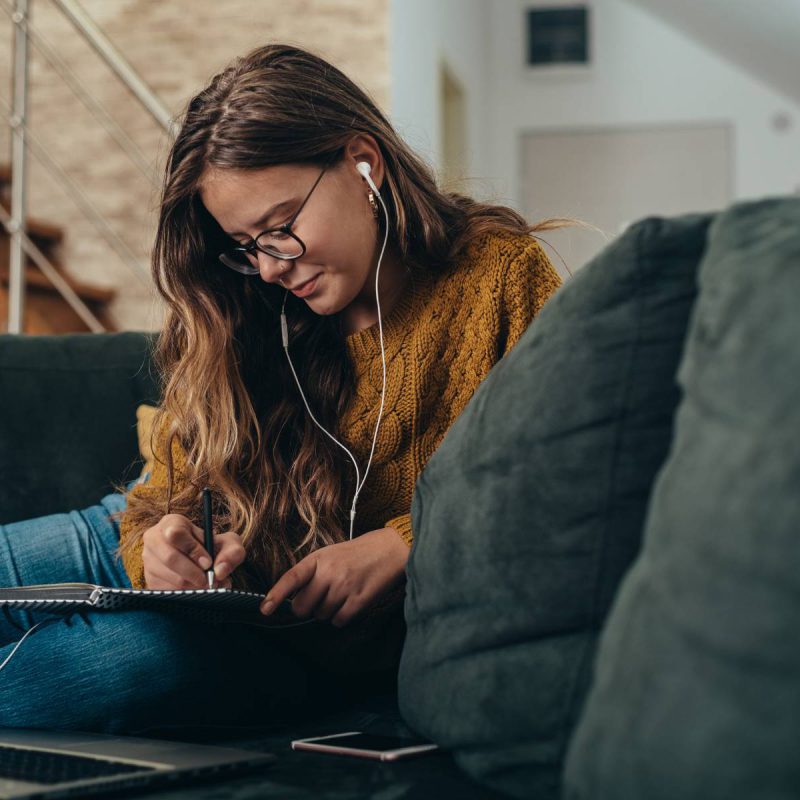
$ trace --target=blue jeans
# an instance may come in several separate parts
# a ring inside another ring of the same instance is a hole
[[[139,610],[114,612],[82,611],[65,616],[19,610],[0,616],[0,665],[35,622],[50,620],[27,636],[0,673],[0,726],[92,731],[120,734],[140,734],[150,729],[238,728],[267,725],[336,706],[349,693],[339,680],[286,650],[270,633],[252,626],[197,622],[159,612]],[[121,564],[112,553],[118,544],[119,528],[107,515],[124,507],[124,494],[109,494],[91,508],[0,526],[0,586],[7,587],[56,582],[84,582],[116,587],[132,586]]]

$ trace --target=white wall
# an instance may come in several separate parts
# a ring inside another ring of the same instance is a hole
[[[589,221],[605,233],[571,227],[538,235],[550,246],[555,268],[565,277],[583,266],[606,246],[607,242],[637,220],[652,215],[669,217],[691,212],[712,212],[731,205],[732,136],[729,126],[671,125],[608,131],[529,133],[523,137],[521,172],[524,176],[522,214],[532,220],[541,219],[540,209]]]
[[[800,2],[796,0],[768,0],[764,3],[748,0],[627,0],[646,9],[728,60],[761,78],[796,102],[800,102],[800,65],[798,61],[798,44],[800,40]]]
[[[520,0],[487,0],[490,11],[488,118],[492,120],[486,170],[496,177],[496,193],[520,208],[522,194],[519,146],[523,132],[688,124],[729,123],[733,128],[733,195],[735,199],[800,191],[800,107],[636,6],[621,0],[593,0],[594,63],[588,71],[565,70],[548,75],[534,74],[524,66],[524,10],[534,3]],[[774,130],[771,120],[779,113],[789,116],[790,124],[785,130]],[[535,218],[565,211],[545,207],[535,209]],[[565,0],[547,0],[543,5],[553,6]]]
[[[474,178],[463,186],[463,191],[480,198],[485,191],[481,178],[485,171],[487,159],[487,120],[486,115],[488,82],[492,74],[487,60],[489,41],[489,7],[486,0],[391,0],[390,25],[391,120],[396,129],[416,152],[440,171],[442,165],[441,138],[441,99],[439,95],[439,61],[444,60],[465,89],[467,126],[467,176]]]

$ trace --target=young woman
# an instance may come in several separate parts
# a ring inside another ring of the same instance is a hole
[[[211,556],[203,547],[200,494],[206,485],[214,492],[215,585],[264,593],[263,614],[275,613],[276,627],[204,625],[148,611],[82,615],[36,630],[0,674],[0,717],[4,724],[133,732],[151,725],[255,723],[313,705],[340,689],[357,691],[372,675],[393,682],[403,642],[403,583],[412,534],[411,499],[416,478],[489,370],[515,343],[561,282],[532,232],[566,224],[560,219],[530,225],[515,211],[439,190],[431,171],[404,143],[368,96],[331,64],[297,47],[269,44],[234,62],[192,99],[168,159],[153,259],[153,276],[168,311],[155,356],[163,378],[163,399],[154,423],[155,465],[148,480],[104,499],[85,526],[84,546],[95,558],[71,550],[67,563],[29,559],[22,575],[0,575],[6,584],[77,580],[143,588],[204,588]],[[14,546],[55,537],[76,520],[27,521]],[[51,701],[63,681],[71,681],[69,704]],[[0,648],[0,665],[11,645]],[[8,642],[14,630],[0,627]]]

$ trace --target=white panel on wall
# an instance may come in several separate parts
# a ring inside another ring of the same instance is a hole
[[[630,223],[649,215],[671,215],[724,208],[732,199],[732,136],[729,124],[620,129],[556,131],[523,134],[521,144],[523,212],[532,221],[548,215],[577,217],[602,229],[609,238],[615,237]],[[576,228],[544,233],[544,237],[562,256],[573,274],[607,243],[599,233]],[[568,274],[556,255],[551,252],[551,259],[563,275]]]

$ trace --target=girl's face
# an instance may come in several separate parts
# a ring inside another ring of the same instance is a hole
[[[310,294],[301,293],[302,298],[316,314],[329,315],[374,298],[374,269],[379,251],[378,226],[368,199],[369,187],[354,166],[359,160],[370,163],[372,180],[380,188],[383,176],[379,150],[368,137],[357,136],[348,145],[344,159],[327,168],[294,222],[291,230],[305,243],[306,251],[299,259],[285,260],[259,251],[256,264],[260,271],[260,279],[293,290],[314,279]],[[303,202],[320,174],[322,167],[297,164],[285,164],[250,170],[210,168],[202,177],[200,194],[205,207],[231,239],[244,244],[265,230],[288,222]],[[243,276],[241,280],[258,280],[259,276]],[[385,264],[381,266],[381,281],[383,285]],[[219,269],[229,269],[220,262]]]

